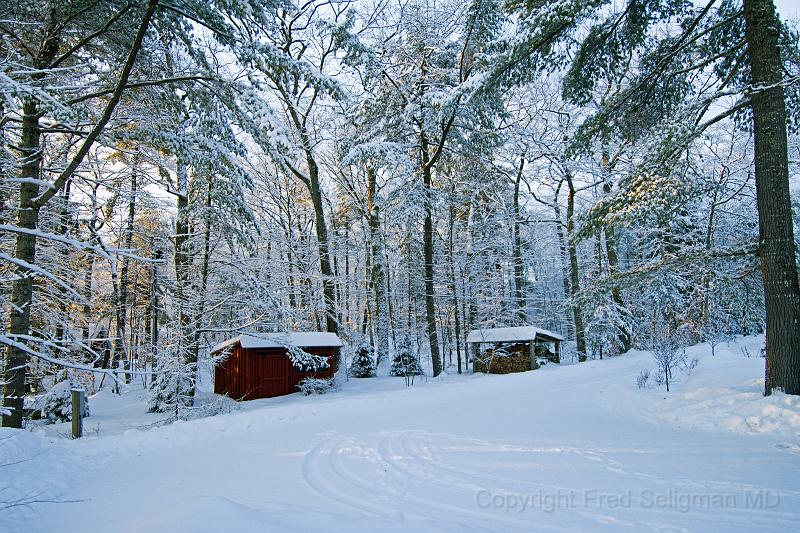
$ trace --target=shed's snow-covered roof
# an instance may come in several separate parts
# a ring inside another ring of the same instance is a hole
[[[563,336],[553,332],[532,326],[495,328],[472,330],[467,337],[467,343],[484,343],[507,342],[530,341],[537,339],[544,340],[555,340],[564,341]]]
[[[218,352],[236,344],[241,344],[242,348],[247,349],[272,348],[280,348],[292,345],[300,348],[321,347],[340,347],[344,345],[336,333],[323,332],[279,332],[275,333],[262,333],[242,334],[219,344],[213,348],[212,353]]]

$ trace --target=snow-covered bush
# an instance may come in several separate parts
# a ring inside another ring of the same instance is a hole
[[[357,378],[366,378],[375,377],[376,373],[376,364],[373,356],[374,352],[368,341],[364,340],[359,344],[354,353],[350,368],[350,376]]]
[[[649,370],[643,370],[636,376],[636,383],[637,387],[641,389],[646,387],[650,378],[650,374]]]
[[[238,402],[226,396],[214,395],[199,391],[195,387],[198,374],[205,372],[213,372],[214,366],[229,357],[229,353],[225,352],[207,357],[201,357],[197,363],[189,363],[185,362],[186,348],[182,350],[173,345],[162,351],[155,366],[157,372],[150,387],[150,397],[148,401],[148,413],[171,413],[170,417],[162,418],[159,423],[169,423],[179,420],[192,420],[230,413],[239,409]]]
[[[202,396],[197,396],[193,406],[182,411],[179,418],[183,420],[190,420],[232,413],[242,409],[239,403],[227,396],[215,396],[211,397],[204,395]]]
[[[151,390],[151,396],[148,402],[148,411],[152,413],[158,413],[174,411],[177,415],[181,408],[192,406],[195,374],[193,370],[195,365],[185,363],[179,353],[171,350],[162,354],[158,361],[158,373]]]
[[[413,385],[413,377],[419,375],[423,375],[424,373],[418,359],[415,354],[409,339],[405,338],[399,344],[393,358],[390,370],[390,376],[397,376],[405,378],[407,386]]]
[[[712,357],[716,355],[716,347],[723,342],[730,342],[733,338],[731,321],[731,317],[726,313],[722,312],[719,306],[711,306],[712,311],[705,324],[701,329],[701,338],[710,345]]]
[[[42,400],[41,407],[42,418],[47,420],[52,423],[72,421],[72,405],[71,392],[74,385],[70,380],[65,380],[55,384]],[[88,398],[85,396],[83,417],[88,417],[90,414]]]
[[[324,394],[337,390],[337,386],[333,378],[325,379],[308,377],[305,378],[297,385],[301,392],[304,396]]]
[[[664,385],[666,378],[665,374],[662,368],[657,368],[652,375],[652,380],[655,384],[659,386]]]
[[[393,358],[390,373],[391,376],[409,376],[422,375],[423,371],[419,362],[411,347],[411,343],[408,339],[404,339],[399,344]]]

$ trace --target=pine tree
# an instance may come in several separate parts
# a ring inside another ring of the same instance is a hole
[[[390,372],[390,376],[401,377],[405,377],[408,385],[414,381],[409,379],[415,376],[424,374],[424,373],[417,357],[414,352],[410,339],[406,337],[398,345],[392,361]]]
[[[355,350],[349,370],[352,377],[361,378],[366,378],[375,377],[376,373],[376,364],[374,356],[374,351],[365,338],[359,344]]]

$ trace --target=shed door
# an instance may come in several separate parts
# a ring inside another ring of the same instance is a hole
[[[260,398],[280,396],[290,393],[288,381],[289,377],[288,358],[278,355],[269,355],[253,354],[253,365],[258,367],[258,372],[254,373],[257,377],[253,387],[252,398]]]

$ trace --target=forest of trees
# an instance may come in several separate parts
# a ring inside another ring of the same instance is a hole
[[[23,427],[23,399],[61,380],[95,378],[94,386],[118,387],[118,381],[143,380],[153,389],[153,409],[191,405],[197,379],[214,364],[209,347],[242,331],[318,330],[336,332],[353,347],[367,340],[381,361],[409,342],[432,375],[472,371],[466,335],[473,328],[532,324],[561,333],[569,340],[564,357],[577,362],[621,354],[666,330],[686,344],[766,332],[766,395],[777,389],[800,395],[800,307],[795,220],[800,221],[800,205],[790,178],[800,160],[800,59],[798,29],[778,18],[772,0],[674,0],[609,2],[597,0],[2,0],[0,8],[0,309],[3,323],[3,426]]]

